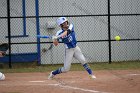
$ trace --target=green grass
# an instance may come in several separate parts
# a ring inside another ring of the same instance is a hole
[[[56,65],[43,65],[37,66],[36,62],[31,62],[29,63],[12,63],[12,69],[9,69],[8,64],[4,64],[0,67],[0,71],[6,73],[16,73],[31,72],[44,72],[51,71],[63,66],[62,64]],[[140,71],[140,62],[112,62],[111,64],[107,63],[97,63],[89,64],[90,66],[93,70],[120,70],[135,69],[139,69]],[[83,71],[84,69],[81,64],[72,64],[71,69],[71,71]]]

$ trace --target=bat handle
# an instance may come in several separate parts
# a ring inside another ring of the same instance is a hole
[[[37,35],[37,38],[49,38],[49,36],[47,36]]]

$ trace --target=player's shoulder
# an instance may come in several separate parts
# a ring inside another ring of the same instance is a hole
[[[69,26],[69,28],[71,31],[74,27],[75,26],[71,23]]]
[[[62,33],[63,30],[59,30],[56,32],[56,36]]]
[[[71,22],[69,26],[73,27],[74,26]]]

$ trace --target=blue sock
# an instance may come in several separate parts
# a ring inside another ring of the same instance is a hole
[[[86,62],[83,66],[87,72],[91,75],[92,75],[92,71],[89,67],[87,63]]]
[[[62,73],[61,68],[58,69],[52,72],[53,76],[54,75]]]

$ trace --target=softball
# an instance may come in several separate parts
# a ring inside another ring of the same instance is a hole
[[[118,41],[122,38],[119,36],[115,36],[115,40]]]

